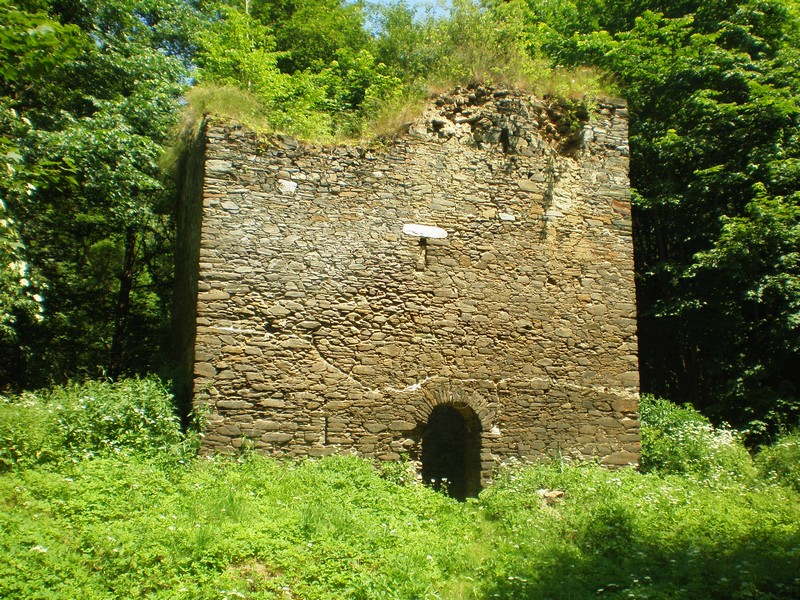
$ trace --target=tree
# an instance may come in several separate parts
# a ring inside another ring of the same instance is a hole
[[[26,172],[43,174],[28,195],[9,194],[7,205],[30,264],[47,285],[42,325],[17,323],[18,345],[2,350],[18,368],[2,375],[7,383],[30,385],[67,377],[79,372],[117,374],[150,370],[159,360],[154,350],[168,320],[169,292],[169,185],[165,184],[157,164],[169,128],[173,122],[186,73],[183,61],[188,43],[181,43],[164,21],[185,10],[184,3],[170,0],[120,0],[116,2],[36,2],[36,11],[13,9],[18,19],[5,31],[19,39],[27,21],[42,21],[47,34],[68,40],[61,55],[13,52],[2,79],[6,104],[31,127],[15,136],[17,151]]]
[[[33,123],[19,111],[29,93],[31,81],[52,74],[62,62],[71,60],[80,52],[82,41],[76,28],[63,26],[46,14],[44,3],[26,2],[28,10],[22,10],[7,0],[0,2],[0,18],[4,24],[0,29],[0,352],[8,359],[0,370],[0,377],[10,375],[26,351],[25,344],[20,338],[20,330],[26,323],[37,325],[43,319],[44,287],[35,268],[31,266],[29,253],[20,231],[21,225],[15,218],[13,207],[28,204],[40,190],[57,187],[59,181],[70,183],[70,165],[66,160],[43,161],[29,160],[26,156],[26,141],[34,131]]]
[[[281,52],[280,67],[284,73],[293,73],[309,69],[319,71],[329,64],[336,52],[344,49],[354,52],[371,48],[372,41],[364,26],[363,4],[359,2],[344,2],[340,0],[253,0],[251,14],[263,24],[274,29],[277,50]]]
[[[360,42],[366,34],[362,28],[360,11],[353,12],[352,7],[328,6],[334,16],[327,20],[315,21],[313,27],[316,33],[299,33],[284,40],[282,49],[280,39],[300,10],[323,10],[327,5],[306,4],[301,7],[255,4],[251,12],[260,19],[227,5],[216,6],[208,23],[197,35],[196,76],[199,83],[225,86],[236,85],[255,95],[261,103],[261,111],[271,127],[301,136],[325,140],[341,135],[357,135],[364,118],[379,102],[396,94],[401,89],[401,81]],[[263,20],[267,13],[286,20],[269,27]],[[356,23],[359,34],[350,31]],[[350,23],[343,30],[340,21]]]

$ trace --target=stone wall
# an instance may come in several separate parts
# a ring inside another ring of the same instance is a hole
[[[203,445],[208,451],[234,451],[244,443],[278,456],[320,456],[347,450],[383,460],[420,456],[422,438],[432,409],[443,403],[471,416],[480,436],[481,476],[485,484],[498,461],[512,457],[535,459],[562,456],[595,459],[610,465],[636,464],[639,448],[637,347],[629,193],[626,107],[620,102],[599,102],[593,114],[580,116],[522,94],[478,86],[438,97],[404,135],[375,148],[310,146],[281,135],[261,138],[238,126],[219,122],[208,125],[196,324],[194,402],[209,405],[211,414]],[[448,232],[444,240],[404,235],[404,224],[434,225]]]
[[[172,306],[172,326],[171,353],[175,365],[173,386],[182,419],[187,425],[193,398],[193,382],[197,296],[198,289],[200,240],[203,206],[202,202],[205,164],[206,126],[203,122],[198,130],[186,136],[183,152],[176,170],[182,175],[178,180],[178,201],[175,216],[178,234],[175,249],[175,287]]]

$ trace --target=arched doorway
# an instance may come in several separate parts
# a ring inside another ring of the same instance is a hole
[[[477,496],[481,489],[480,482],[480,439],[481,427],[479,419],[473,410],[467,406],[459,406],[451,404],[443,404],[435,407],[430,415],[422,436],[422,480],[436,489],[446,489],[449,495],[460,500],[473,496]]]

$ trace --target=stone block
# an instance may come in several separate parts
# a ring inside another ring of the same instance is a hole
[[[194,366],[194,371],[195,375],[202,377],[209,378],[213,378],[217,372],[213,365],[207,363],[201,362],[197,362]]]
[[[416,428],[416,424],[412,422],[406,421],[397,420],[389,423],[389,429],[393,431],[408,431],[412,430]]]
[[[541,192],[543,188],[542,184],[535,181],[528,180],[524,179],[519,179],[517,183],[520,190],[526,192]]]
[[[329,456],[336,453],[337,448],[330,446],[314,446],[307,450],[308,455],[312,457],[320,457]]]
[[[617,451],[604,456],[601,460],[601,464],[613,466],[625,466],[630,465],[634,466],[638,465],[639,459],[638,453],[626,451]]]
[[[629,397],[621,397],[615,399],[612,403],[613,410],[620,413],[634,413],[638,411],[638,399]]]
[[[262,435],[260,439],[265,442],[285,443],[293,439],[294,435],[292,434],[276,432],[270,432]]]
[[[222,409],[233,410],[247,409],[253,407],[252,403],[246,401],[240,400],[220,400],[216,402],[216,408]]]
[[[198,293],[198,301],[207,301],[226,300],[230,298],[230,293],[220,290],[215,290],[211,289],[213,290]]]
[[[206,171],[213,174],[226,173],[231,173],[235,170],[232,162],[228,160],[210,159],[205,162]]]
[[[302,338],[293,337],[282,341],[280,344],[283,348],[296,349],[307,349],[312,347],[311,342]]]
[[[623,373],[621,377],[622,384],[626,387],[631,388],[631,387],[638,388],[639,384],[639,375],[638,371],[628,371],[630,372]]]

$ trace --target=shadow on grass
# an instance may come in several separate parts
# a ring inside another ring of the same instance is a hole
[[[684,540],[683,547],[673,542],[669,547],[652,541],[637,540],[629,515],[612,507],[581,531],[576,531],[570,541],[555,540],[551,546],[534,548],[521,546],[519,552],[506,557],[505,571],[485,588],[481,598],[524,599],[640,598],[669,599],[748,598],[769,599],[800,598],[800,537],[774,531],[767,535],[755,535],[734,540],[724,538]]]

